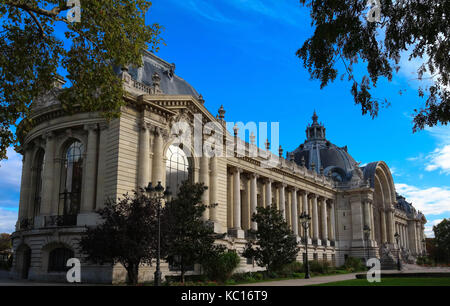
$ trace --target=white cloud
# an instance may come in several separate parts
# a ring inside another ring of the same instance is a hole
[[[18,217],[18,213],[0,208],[0,233],[11,233],[15,231],[15,225],[17,221]]]
[[[426,215],[438,215],[450,212],[450,188],[446,187],[434,187],[423,189],[413,186],[405,184],[400,183],[395,185],[397,192],[405,197],[408,201],[412,203],[416,209],[421,211]]]
[[[425,230],[424,230],[426,237],[431,238],[435,237],[434,236],[433,227],[434,226],[440,223],[443,219],[434,219],[436,220],[429,221],[425,227]]]
[[[9,188],[18,191],[20,188],[20,184],[22,168],[22,156],[15,152],[13,148],[8,148],[7,151],[8,160],[4,160],[0,162],[0,185],[3,188]]]
[[[425,165],[426,163],[425,171],[433,171],[440,170],[440,173],[443,173],[447,175],[450,174],[450,127],[446,126],[437,126],[439,127],[428,128],[426,129],[432,136],[438,140],[438,147],[434,151],[429,153],[425,158],[426,160]]]
[[[441,173],[445,173],[446,175],[450,174],[450,145],[445,145],[444,147],[438,148],[436,149],[428,155],[429,162],[426,167],[425,170],[427,171],[431,171],[440,170]]]

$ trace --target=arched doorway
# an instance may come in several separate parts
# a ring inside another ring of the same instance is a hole
[[[24,244],[18,248],[16,258],[16,268],[21,279],[28,279],[29,275],[29,271],[31,264],[31,256],[32,252],[30,247]]]

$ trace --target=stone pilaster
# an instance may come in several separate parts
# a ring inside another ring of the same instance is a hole
[[[200,158],[200,166],[199,181],[200,183],[204,183],[204,185],[208,187],[203,194],[202,199],[203,204],[209,206],[210,195],[209,194],[209,178],[210,174],[209,165],[210,158],[204,155]],[[203,216],[203,221],[209,220],[209,209],[205,209]]]
[[[81,207],[81,213],[86,213],[93,212],[95,207],[96,180],[97,174],[97,124],[90,124],[85,126],[85,128],[88,132],[88,136],[86,152],[86,158],[84,171],[85,171],[83,195],[83,199]]]
[[[24,149],[22,163],[22,172],[20,194],[20,198],[18,218],[19,222],[22,218],[26,218],[31,215],[30,212],[32,206],[29,200],[30,196],[29,195],[32,189],[31,182],[32,155],[32,153],[26,146]]]
[[[139,143],[138,166],[138,188],[143,188],[147,186],[150,181],[150,165],[149,167],[150,161],[150,133],[148,124],[142,121],[140,128]]]
[[[233,228],[229,231],[231,235],[240,238],[244,238],[244,232],[241,226],[241,197],[240,193],[241,177],[242,169],[236,168],[233,171]]]
[[[297,205],[297,194],[298,190],[297,188],[293,188],[291,191],[291,218],[292,230],[294,234],[294,235],[299,236],[298,226],[299,222],[298,216]]]
[[[334,201],[332,200],[330,200],[330,225],[331,223],[330,230],[330,239],[333,241],[337,240],[336,239],[335,228],[336,224],[335,219],[335,208]]]
[[[267,179],[265,183],[265,193],[266,207],[268,207],[272,205],[273,204],[272,201],[272,179]]]
[[[319,237],[319,228],[318,209],[318,205],[317,200],[318,202],[318,196],[314,194],[312,194],[312,219],[313,231],[313,235],[312,237],[314,241],[317,241],[317,244],[320,244]]]
[[[97,187],[96,209],[100,209],[103,208],[106,200],[105,189],[104,185],[105,185],[106,160],[106,153],[107,155],[106,149],[108,141],[108,123],[99,123],[99,133],[98,164]]]
[[[321,211],[322,235],[322,240],[324,240],[326,245],[328,245],[328,231],[327,218],[328,220],[327,213],[327,204],[324,198],[320,198],[321,206]]]
[[[280,210],[282,214],[284,219],[286,220],[286,199],[285,192],[286,184],[280,184],[279,189],[279,210]]]
[[[51,132],[44,134],[43,138],[46,142],[45,147],[45,157],[43,175],[42,195],[41,200],[41,208],[40,215],[47,216],[51,214],[52,202],[51,204],[52,195],[54,191],[54,188],[57,188],[54,183],[53,178],[53,172],[55,156],[55,135]]]
[[[258,175],[257,175],[253,173],[250,177],[250,210],[251,218],[257,211],[257,183]],[[257,230],[257,223],[252,221],[251,224],[251,229],[253,230]]]

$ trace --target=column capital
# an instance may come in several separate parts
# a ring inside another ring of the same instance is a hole
[[[298,188],[298,192],[300,195],[304,195],[308,197],[309,196],[309,192],[305,190]]]
[[[97,130],[98,126],[97,123],[88,123],[90,124],[85,124],[83,128],[84,128],[84,130],[89,132]]]
[[[150,123],[143,121],[139,123],[139,129],[143,131],[150,131],[151,127],[152,127]]]
[[[272,183],[275,181],[273,179],[269,178],[265,178],[264,180],[264,184],[265,182],[266,184],[268,183]]]
[[[261,176],[258,174],[254,173],[250,173],[250,177],[253,179],[257,179]]]
[[[100,122],[99,125],[99,130],[102,131],[103,131],[109,128],[109,124],[106,122]]]
[[[238,173],[242,173],[243,171],[243,169],[236,167],[232,167],[231,170],[232,173],[234,174]]]
[[[42,139],[46,141],[49,140],[53,139],[55,137],[55,133],[52,131],[48,131],[46,132],[42,135]]]
[[[317,194],[309,192],[307,195],[309,198],[314,199],[318,199],[319,196]]]

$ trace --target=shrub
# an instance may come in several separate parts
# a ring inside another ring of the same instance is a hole
[[[309,262],[310,270],[310,272],[321,274],[325,274],[330,272],[330,266],[329,262],[325,261],[322,261],[314,260]]]
[[[238,266],[240,262],[240,257],[236,252],[232,251],[227,251],[220,254],[209,259],[203,263],[203,267],[207,276],[211,280],[216,280],[223,283],[227,281],[231,276],[233,272]]]
[[[354,272],[367,270],[367,268],[364,264],[361,259],[353,257],[348,257],[345,262],[344,265],[345,269]]]
[[[295,261],[294,262],[284,265],[278,272],[280,275],[285,276],[290,276],[294,274],[295,273],[299,273],[303,272],[303,264],[299,262]]]
[[[419,265],[433,265],[433,263],[432,259],[426,256],[421,256],[417,258],[416,263]]]

